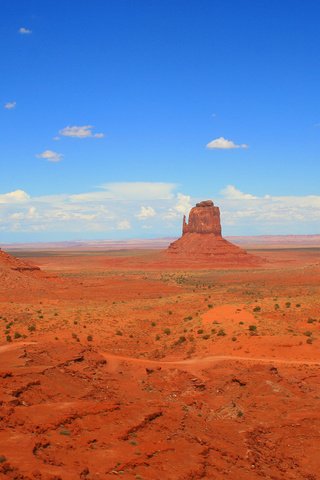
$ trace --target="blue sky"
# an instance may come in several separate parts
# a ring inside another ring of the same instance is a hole
[[[174,236],[179,234],[182,214],[197,200],[211,198],[221,206],[225,234],[319,233],[320,207],[319,187],[320,115],[320,3],[316,0],[240,0],[69,0],[65,2],[50,0],[3,0],[1,4],[0,35],[1,74],[0,211],[0,241],[7,241]]]

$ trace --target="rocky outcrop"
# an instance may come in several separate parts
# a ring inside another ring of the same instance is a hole
[[[189,213],[188,222],[186,220],[186,216],[183,217],[182,233],[182,237],[170,244],[166,252],[169,257],[179,259],[184,262],[193,263],[210,262],[210,264],[227,265],[256,265],[261,263],[261,259],[248,253],[243,249],[229,242],[222,237],[222,233],[219,207],[215,206],[211,200],[207,200],[196,204]]]
[[[36,266],[26,262],[22,260],[12,256],[0,249],[0,269],[7,269],[22,272],[27,272],[38,271],[41,269],[40,268]]]

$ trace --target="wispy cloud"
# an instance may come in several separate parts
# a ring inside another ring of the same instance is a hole
[[[16,101],[11,101],[13,102],[8,102],[4,104],[4,108],[8,110],[11,110],[15,108],[16,106]]]
[[[92,131],[94,127],[90,125],[87,125],[83,126],[68,126],[60,130],[59,133],[60,135],[65,137],[80,138],[80,139],[87,138],[103,138],[105,135],[102,133],[95,133]],[[55,137],[56,140],[59,137]]]
[[[153,217],[156,215],[156,212],[154,208],[150,206],[144,207],[146,206],[141,206],[140,210],[138,214],[136,214],[136,218],[143,221]]]
[[[248,144],[237,144],[235,143],[231,140],[225,139],[224,137],[220,137],[213,140],[205,146],[209,149],[244,149],[248,148]]]
[[[20,27],[22,28],[19,28],[18,32],[23,35],[30,35],[32,32],[32,30],[24,27]]]
[[[117,224],[116,229],[119,230],[130,230],[132,228],[130,223],[127,219],[120,221]]]
[[[47,160],[47,161],[56,163],[61,161],[63,157],[63,155],[54,151],[50,150],[45,150],[45,151],[41,153],[36,155],[37,158],[39,158]]]

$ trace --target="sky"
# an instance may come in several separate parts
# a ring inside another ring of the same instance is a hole
[[[221,208],[223,231],[225,235],[320,234],[320,94],[320,3],[316,0],[87,0],[1,0],[0,33],[1,74],[0,79],[0,242],[171,237],[180,236],[182,217],[198,200],[211,199]]]

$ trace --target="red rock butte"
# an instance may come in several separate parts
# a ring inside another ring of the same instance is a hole
[[[189,214],[188,223],[186,221],[186,216],[183,217],[182,237],[170,244],[167,250],[167,254],[172,257],[184,259],[193,262],[210,262],[210,264],[229,265],[256,265],[261,263],[261,259],[253,255],[249,254],[243,249],[229,242],[222,237],[222,233],[220,217],[220,210],[210,199],[196,204],[191,210]]]

